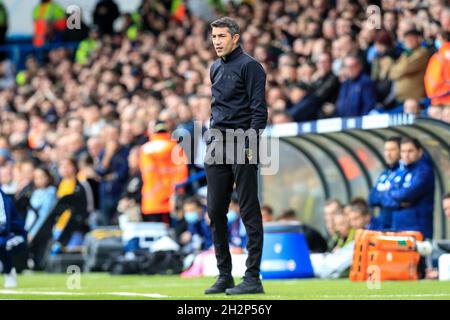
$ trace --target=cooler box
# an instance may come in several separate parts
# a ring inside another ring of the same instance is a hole
[[[310,258],[310,254],[304,234],[299,232],[301,225],[297,223],[271,223],[264,226],[264,242],[261,266],[261,274],[263,279],[280,279],[303,278],[313,278],[314,274]]]

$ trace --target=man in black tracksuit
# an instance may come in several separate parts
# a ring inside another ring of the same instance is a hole
[[[243,51],[239,44],[239,26],[232,18],[225,17],[212,22],[212,39],[218,58],[211,67],[212,97],[212,111],[205,161],[205,167],[208,186],[207,199],[208,212],[211,222],[217,264],[220,274],[215,284],[204,292],[207,294],[216,293],[237,294],[264,293],[260,277],[260,266],[263,242],[263,228],[258,194],[257,174],[259,158],[259,135],[266,126],[267,120],[267,109],[265,99],[265,87],[266,75],[260,63]],[[235,287],[233,277],[231,276],[232,266],[227,235],[227,214],[234,183],[235,182],[242,219],[246,229],[248,238],[247,248],[248,252],[244,281]]]

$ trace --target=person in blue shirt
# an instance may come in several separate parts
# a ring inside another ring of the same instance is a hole
[[[20,217],[16,210],[12,201],[4,192],[0,190],[0,270],[5,276],[4,288],[12,288],[17,287],[17,279],[16,272],[13,266],[13,256],[25,247],[27,238],[23,220]]]
[[[338,117],[356,117],[366,115],[376,106],[376,97],[375,84],[368,75],[363,73],[363,63],[358,56],[349,56],[344,59],[344,68],[346,79],[341,86],[336,104],[336,109]]]
[[[182,251],[184,254],[197,253],[209,249],[212,245],[212,236],[210,227],[205,218],[206,216],[201,203],[196,197],[187,198],[183,203],[183,218],[177,222],[182,225],[181,229],[184,232],[180,232],[178,238],[179,242],[182,246]]]
[[[45,221],[48,215],[54,206],[57,199],[56,192],[56,188],[53,184],[53,180],[49,171],[43,167],[39,167],[34,170],[34,184],[33,182],[34,189],[30,199],[30,203],[25,222],[25,228],[28,233],[28,239],[31,241],[37,233],[39,229]]]
[[[35,266],[40,266],[45,256],[45,251],[47,248],[47,239],[35,239],[37,235],[41,232],[41,228],[45,227],[45,224],[49,215],[57,202],[56,188],[53,184],[53,179],[49,171],[43,167],[39,167],[34,170],[33,189],[30,199],[27,214],[25,218],[25,229],[27,233],[28,246],[30,257],[33,261]]]
[[[370,191],[368,199],[368,203],[371,208],[378,207],[380,208],[378,219],[378,230],[390,230],[392,226],[392,208],[384,207],[381,202],[381,198],[384,192],[391,183],[399,167],[400,155],[400,147],[401,137],[389,137],[384,144],[384,157],[387,167],[379,176],[374,187]]]
[[[433,220],[434,198],[435,181],[433,169],[429,156],[425,154],[419,141],[414,138],[403,138],[401,142],[401,156],[400,167],[396,172],[394,177],[387,186],[381,197],[381,201],[382,207],[392,208],[392,229],[395,231],[420,231],[426,239],[431,239],[433,235]]]

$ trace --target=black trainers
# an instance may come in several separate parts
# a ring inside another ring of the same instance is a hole
[[[225,291],[227,295],[231,295],[250,294],[262,294],[265,292],[264,291],[261,280],[256,278],[251,279],[247,278],[244,277],[243,281],[235,287],[233,288],[228,289]]]
[[[232,288],[235,286],[233,277],[231,276],[219,276],[215,283],[209,288],[205,290],[204,294],[213,294],[224,293],[227,289]]]

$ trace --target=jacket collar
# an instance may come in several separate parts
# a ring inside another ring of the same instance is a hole
[[[389,166],[389,169],[392,171],[394,171],[398,169],[400,165],[399,161],[397,162],[391,166]]]
[[[236,59],[243,51],[240,45],[238,45],[232,52],[225,56],[221,58],[221,61],[224,63],[228,63]]]

